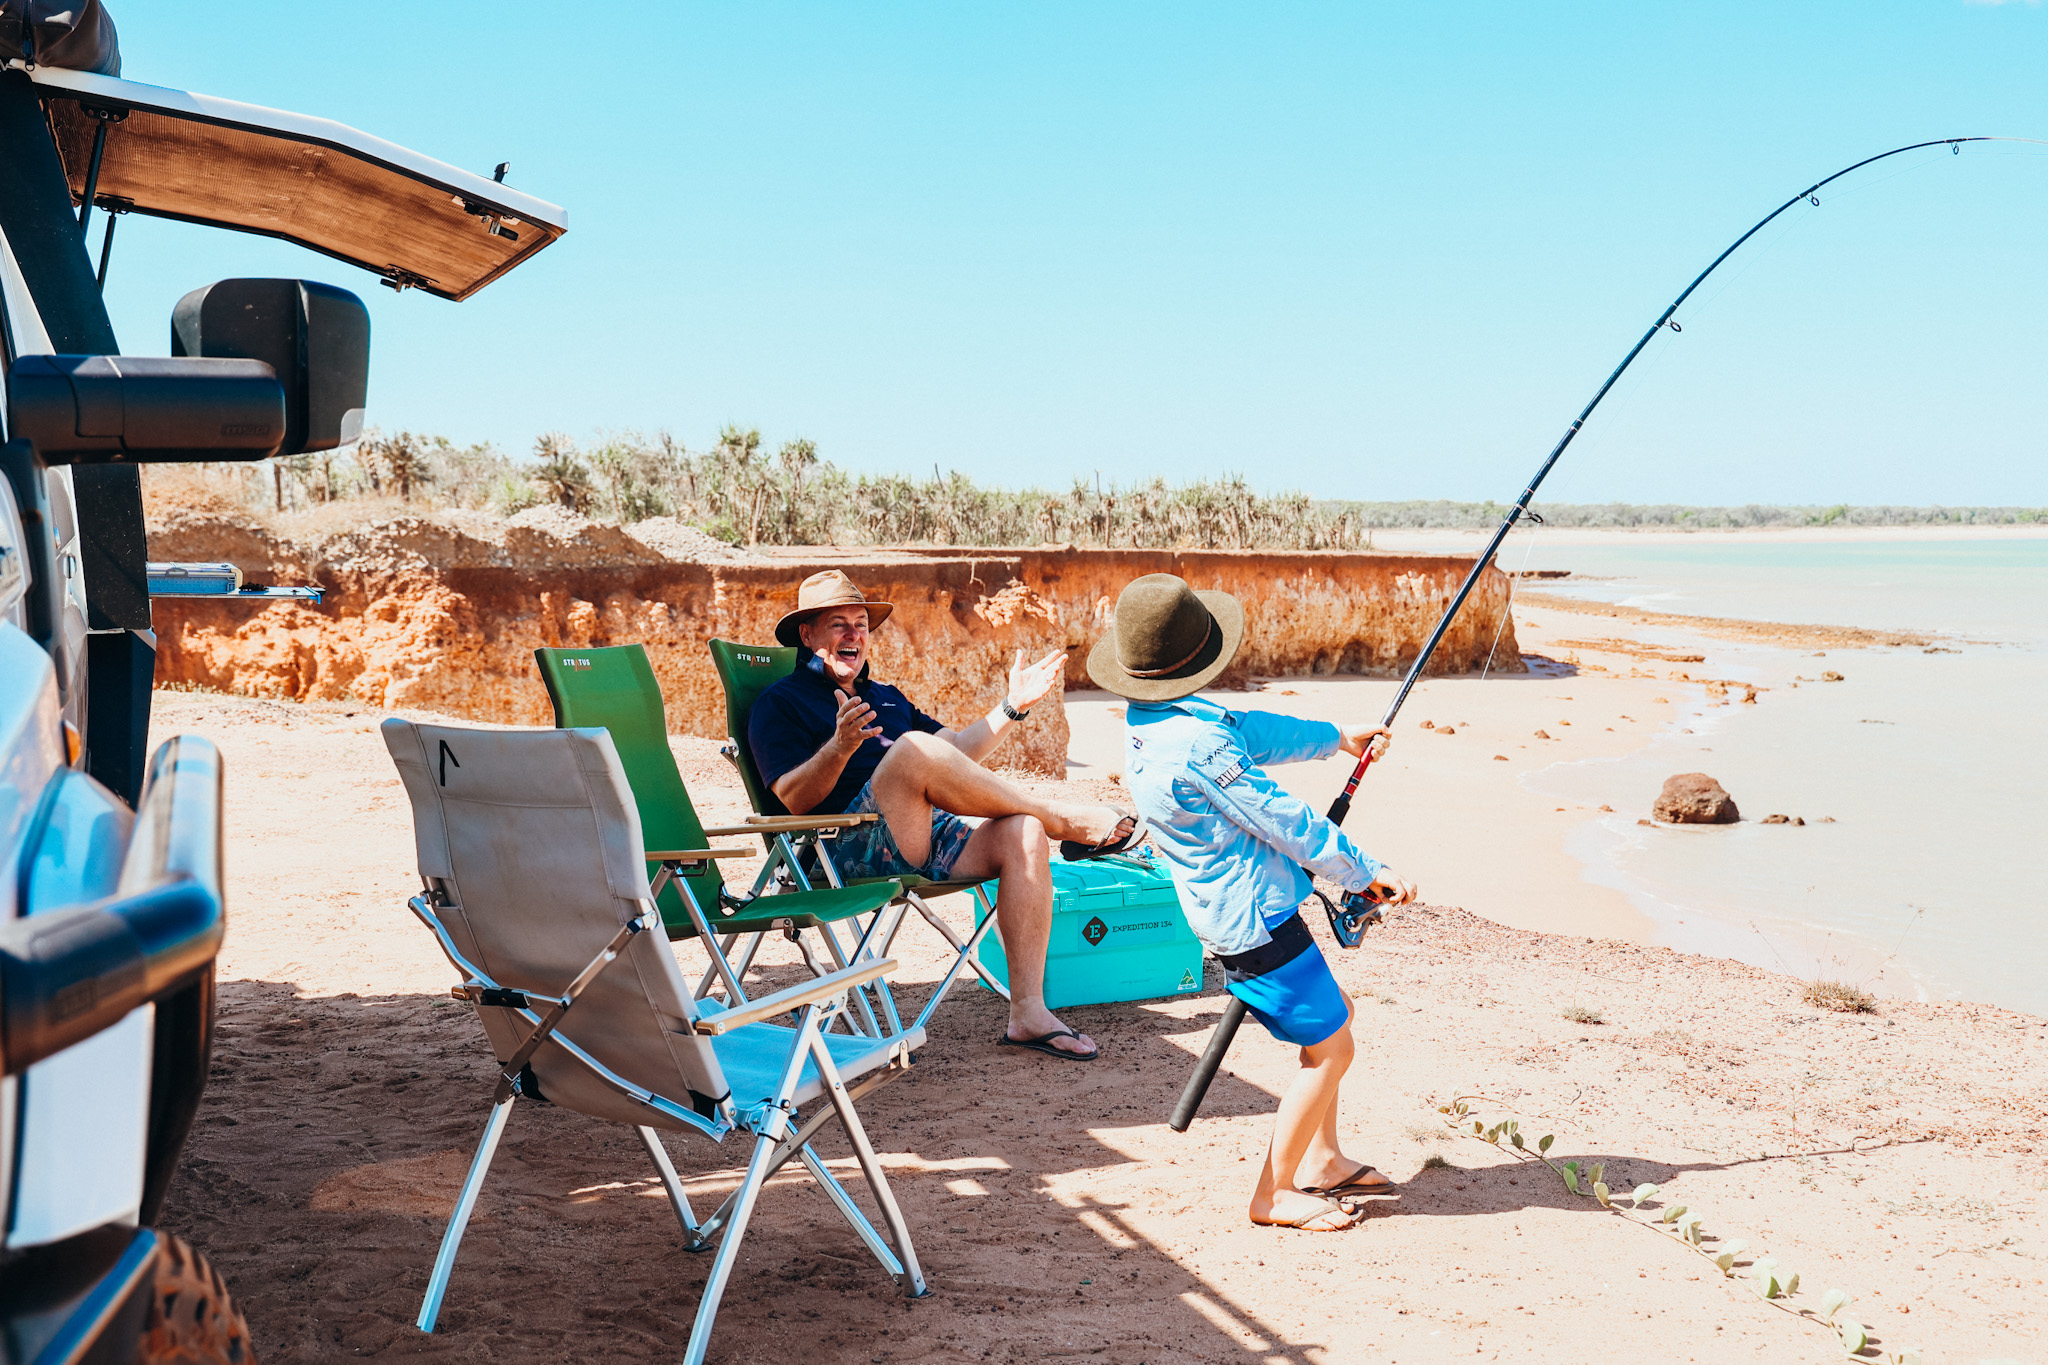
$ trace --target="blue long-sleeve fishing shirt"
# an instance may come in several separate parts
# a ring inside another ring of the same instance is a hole
[[[1335,725],[1262,712],[1234,712],[1197,695],[1168,702],[1131,702],[1127,707],[1126,784],[1175,882],[1191,928],[1216,954],[1239,954],[1270,941],[1270,926],[1284,922],[1313,891],[1310,868],[1350,891],[1364,890],[1380,872],[1381,864],[1358,849],[1332,822],[1271,780],[1261,765],[1320,759],[1337,751],[1341,734]]]

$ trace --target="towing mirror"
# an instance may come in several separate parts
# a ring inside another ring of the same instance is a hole
[[[187,294],[173,309],[172,356],[263,361],[273,368],[284,392],[285,422],[280,453],[288,455],[331,449],[357,441],[362,428],[368,376],[370,328],[367,310],[356,294],[306,279],[228,279]]]
[[[10,436],[32,440],[46,464],[255,460],[277,453],[286,429],[286,397],[270,365],[254,360],[65,355],[24,355],[8,371],[7,388]]]

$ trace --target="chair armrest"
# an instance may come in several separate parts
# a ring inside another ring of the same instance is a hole
[[[830,997],[894,971],[898,963],[892,958],[884,958],[845,968],[796,986],[753,999],[744,1005],[700,1018],[693,1025],[697,1034],[717,1035],[751,1024],[761,1022]]]
[[[743,825],[721,827],[706,830],[707,837],[816,831],[843,828],[874,822],[880,818],[876,813],[867,813],[814,816],[779,816],[749,815]]]
[[[718,859],[741,858],[755,856],[754,850],[743,848],[713,849],[700,849],[672,850],[646,850],[643,857],[648,861],[694,863]]]

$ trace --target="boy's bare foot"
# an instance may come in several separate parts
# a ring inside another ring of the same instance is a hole
[[[1321,1232],[1340,1231],[1353,1226],[1360,1218],[1359,1213],[1341,1204],[1296,1190],[1279,1190],[1267,1202],[1255,1198],[1249,1213],[1253,1225],[1293,1228]]]

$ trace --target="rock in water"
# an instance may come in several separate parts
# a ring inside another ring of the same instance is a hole
[[[1653,807],[1653,814],[1657,820],[1669,823],[1721,824],[1738,822],[1740,817],[1736,802],[1715,779],[1705,773],[1688,773],[1668,777]]]

